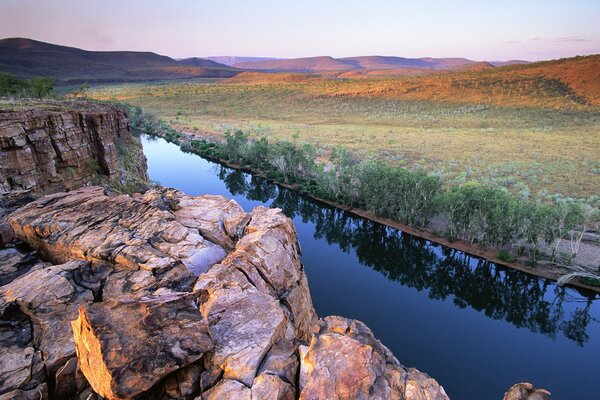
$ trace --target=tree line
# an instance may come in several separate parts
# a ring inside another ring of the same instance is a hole
[[[600,231],[600,199],[574,199],[556,195],[543,202],[532,202],[517,198],[506,189],[475,182],[446,187],[441,177],[418,170],[412,170],[376,159],[357,159],[345,148],[335,148],[325,151],[306,143],[298,145],[285,140],[272,143],[263,137],[252,140],[243,131],[227,132],[223,143],[203,140],[183,140],[181,134],[160,121],[148,117],[138,108],[132,108],[133,123],[146,132],[157,134],[191,152],[244,167],[260,173],[277,182],[293,185],[300,190],[320,198],[344,205],[364,209],[379,217],[389,218],[413,227],[426,228],[435,217],[438,226],[444,226],[443,231],[433,233],[445,236],[449,241],[462,240],[482,247],[498,249],[497,257],[507,262],[514,261],[519,257],[526,256],[530,265],[534,267],[539,257],[540,244],[552,245],[549,256],[551,261],[563,264],[572,264],[586,231]],[[559,243],[568,241],[568,252],[559,252]],[[588,283],[600,284],[600,279]]]
[[[51,96],[55,83],[53,79],[45,77],[36,77],[29,79],[20,79],[9,74],[5,73],[0,73],[0,96],[23,97],[35,97],[39,98]]]

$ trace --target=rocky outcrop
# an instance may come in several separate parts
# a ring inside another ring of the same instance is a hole
[[[448,399],[444,389],[433,379],[418,370],[404,368],[387,348],[375,339],[370,329],[360,321],[337,317],[326,317],[317,323],[309,346],[300,346],[300,399],[305,400],[332,399],[381,399],[398,400],[411,399],[415,400]]]
[[[531,383],[526,382],[522,382],[515,385],[510,388],[505,394],[503,400],[551,400],[550,393],[544,389],[535,389]]]
[[[15,211],[8,219],[15,236],[33,247],[48,262],[40,263],[31,255],[11,248],[0,251],[0,259],[14,266],[1,266],[0,307],[0,352],[0,395],[42,398],[113,399],[317,399],[448,399],[443,388],[424,373],[403,367],[362,322],[336,317],[317,320],[300,257],[294,224],[277,209],[258,207],[246,214],[238,204],[221,196],[188,196],[171,189],[153,189],[142,195],[108,196],[101,187],[90,187],[46,196]]]
[[[131,135],[131,130],[125,111],[112,106],[79,101],[62,102],[52,101],[40,101],[32,103],[17,103],[11,108],[0,109],[0,192],[31,192],[37,195],[56,192],[78,188],[104,177],[110,181],[123,184],[137,180],[147,181],[146,164],[139,139]]]

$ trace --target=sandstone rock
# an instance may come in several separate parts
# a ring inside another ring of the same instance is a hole
[[[138,270],[143,269],[151,272],[153,276],[162,275],[173,269],[180,269],[177,279],[187,281],[193,280],[193,272],[182,268],[186,263],[196,265],[200,262],[197,258],[206,259],[205,253],[208,248],[214,252],[209,261],[218,263],[225,255],[225,251],[219,246],[204,239],[195,228],[188,228],[178,222],[169,205],[169,191],[151,190],[143,196],[135,198],[126,195],[118,196],[107,196],[101,187],[90,187],[67,193],[63,193],[46,196],[14,212],[9,219],[17,237],[27,242],[53,262],[65,262],[70,259],[84,259],[96,262],[102,261],[114,264],[122,269]],[[204,263],[203,268],[208,269],[210,263]],[[185,197],[176,191],[179,197]],[[214,251],[220,252],[215,256]]]
[[[102,105],[79,101],[63,102],[54,102],[30,104],[27,110],[0,110],[0,191],[32,190],[36,194],[52,193],[81,187],[99,174],[103,175],[112,180],[128,180],[132,179],[147,180],[146,161],[143,155],[139,139],[132,135],[126,113],[122,110],[109,105]]]
[[[35,365],[42,358],[35,356],[37,352],[33,343],[32,326],[29,319],[16,303],[12,302],[7,302],[0,297],[0,335],[2,346],[0,346],[0,394],[22,388],[32,388],[38,385],[36,381],[32,383],[30,375]]]
[[[236,380],[224,379],[213,388],[195,400],[251,400],[251,389]]]
[[[276,343],[265,357],[259,369],[258,373],[263,375],[267,374],[279,376],[283,381],[290,383],[295,383],[299,365],[299,361],[296,352],[296,345],[291,341],[283,340]]]
[[[200,378],[202,371],[202,367],[197,364],[192,364],[177,371],[168,378],[165,384],[165,393],[172,398],[178,399],[187,398],[200,390]]]
[[[211,241],[225,248],[229,249],[233,248],[235,240],[240,236],[245,225],[246,214],[239,204],[222,196],[210,195],[202,195],[204,196],[182,198],[178,203],[180,208],[175,213],[178,221],[186,227],[198,229],[201,235]]]
[[[172,295],[149,298],[144,298],[134,301],[109,301],[80,307],[78,319],[72,323],[80,366],[95,392],[108,399],[130,399],[148,390],[170,373],[197,361],[212,347],[207,324],[192,302],[194,296],[184,295]]]
[[[514,385],[505,393],[503,400],[551,400],[551,393],[544,389],[535,389],[531,383],[526,382],[522,382]]]
[[[251,386],[259,366],[263,358],[275,341],[281,337],[286,324],[286,320],[283,312],[275,299],[255,290],[228,290],[227,294],[218,296],[213,300],[210,309],[206,314],[215,346],[213,358],[213,363],[221,368],[224,372],[224,378],[238,380],[246,385]]]
[[[303,269],[299,261],[296,234],[292,222],[279,211],[258,206],[251,214],[251,218],[242,236],[225,259],[205,274],[201,275],[195,285],[194,290],[203,292],[199,309],[208,321],[215,346],[212,363],[222,369],[224,378],[238,380],[248,387],[252,386],[259,367],[274,344],[285,339],[289,341],[302,341],[310,335],[309,327],[316,320]],[[285,371],[280,374],[285,377],[289,371]]]
[[[427,375],[415,370],[406,370],[385,346],[373,337],[372,332],[361,322],[338,317],[325,317],[316,325],[314,335],[309,346],[300,346],[300,399],[310,400],[315,399],[375,399],[448,400],[443,388]]]
[[[275,400],[295,400],[295,388],[289,383],[282,380],[278,375],[274,375],[266,373],[256,377],[252,385],[251,392],[251,396],[252,400],[272,399]]]
[[[46,383],[41,384],[33,389],[27,390],[22,390],[18,389],[4,394],[0,394],[0,400],[44,400],[48,399],[48,391]]]

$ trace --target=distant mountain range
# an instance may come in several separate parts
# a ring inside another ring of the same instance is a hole
[[[204,58],[210,60],[229,66],[234,66],[237,64],[239,64],[251,62],[264,61],[278,60],[281,58],[259,57],[251,57],[229,56],[212,56],[210,57],[206,57]]]
[[[350,77],[354,74],[384,74],[388,73],[419,74],[427,71],[464,70],[468,69],[477,70],[499,66],[528,63],[520,60],[485,62],[479,62],[463,58],[409,58],[390,56],[366,56],[335,58],[329,56],[288,59],[226,56],[202,58],[195,57],[177,60],[150,52],[118,51],[90,51],[23,38],[0,39],[0,71],[24,78],[39,76],[53,77],[60,84],[74,84],[82,82],[96,83],[198,78],[226,78],[235,76],[244,70],[268,72],[345,73]]]
[[[231,77],[239,73],[237,69],[208,60],[188,59],[179,61],[150,52],[116,51],[90,51],[21,38],[0,39],[0,73],[7,73],[24,78],[39,76],[51,77],[64,84],[87,82],[91,83],[192,78],[223,77]]]
[[[290,59],[280,59],[248,61],[231,64],[237,68],[250,70],[269,71],[306,72],[324,72],[339,71],[378,70],[411,69],[450,70],[482,63],[477,61],[461,58],[408,58],[392,56],[364,56],[341,58],[335,58],[327,56]],[[523,61],[508,61],[506,62],[494,62],[498,65],[507,65],[527,62]],[[495,63],[489,63],[491,67]]]
[[[208,59],[204,58],[192,57],[193,58],[178,59],[177,62],[184,65],[208,68],[223,69],[227,69],[234,70],[231,66],[227,65]]]

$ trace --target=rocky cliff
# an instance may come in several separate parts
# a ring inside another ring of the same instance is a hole
[[[112,106],[79,101],[28,100],[30,101],[12,103],[0,101],[0,192],[27,192],[38,195],[63,191],[81,187],[91,182],[98,182],[103,179],[118,184],[124,184],[137,180],[147,180],[146,163],[139,140],[131,135],[131,129],[125,111]]]
[[[170,189],[153,189],[142,195],[108,196],[100,186],[83,189],[44,196],[11,214],[9,221],[15,236],[26,243],[47,261],[41,262],[35,254],[10,247],[0,252],[0,399],[74,398],[87,399],[448,399],[443,389],[434,379],[414,369],[405,368],[363,323],[339,317],[316,318],[300,256],[294,224],[277,209],[258,207],[246,214],[237,203],[220,196],[191,197]]]

